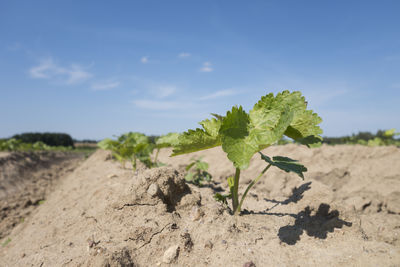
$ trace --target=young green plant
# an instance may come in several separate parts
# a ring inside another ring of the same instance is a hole
[[[98,146],[103,149],[111,151],[114,158],[116,158],[122,165],[124,168],[126,160],[132,163],[133,170],[136,170],[138,160],[145,164],[149,168],[153,166],[150,156],[153,150],[153,144],[150,143],[149,138],[145,135],[141,133],[133,132],[129,132],[118,137],[117,140],[114,140],[107,138],[98,143]]]
[[[216,197],[222,200],[232,198],[232,209],[234,214],[239,214],[244,200],[248,192],[271,166],[277,167],[287,172],[293,172],[303,178],[303,174],[307,169],[296,161],[286,157],[279,156],[271,158],[261,153],[260,151],[278,142],[284,136],[289,137],[299,143],[309,146],[319,144],[322,139],[320,135],[322,131],[318,125],[323,120],[311,110],[307,110],[307,103],[300,92],[283,91],[275,96],[271,93],[261,98],[248,113],[240,106],[235,106],[223,116],[213,114],[214,118],[201,121],[202,129],[189,130],[179,136],[178,143],[174,148],[172,156],[184,154],[220,146],[226,153],[228,158],[233,164],[235,168],[235,176],[228,179],[230,194]],[[262,159],[268,163],[262,172],[249,185],[243,194],[240,202],[238,191],[241,171],[248,168],[251,159],[256,152],[260,153]]]
[[[201,158],[196,159],[192,158],[192,162],[188,165],[186,167],[187,174],[185,176],[185,180],[190,183],[192,183],[198,186],[202,186],[202,183],[205,181],[209,182],[212,178],[211,174],[208,171],[209,166],[207,162],[201,160],[203,159]]]

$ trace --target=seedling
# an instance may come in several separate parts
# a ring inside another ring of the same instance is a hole
[[[208,181],[207,182],[211,181],[212,177],[210,173],[208,173],[208,169],[209,167],[208,163],[201,160],[203,158],[196,159],[192,158],[192,162],[188,165],[186,167],[187,174],[185,176],[185,180],[190,183],[192,183],[196,185],[201,186],[204,181]]]
[[[273,165],[287,172],[293,172],[304,179],[303,174],[307,169],[295,160],[286,157],[278,156],[271,158],[261,153],[260,151],[276,143],[284,136],[291,138],[300,143],[309,146],[320,143],[322,139],[320,135],[322,131],[318,125],[323,120],[311,110],[307,110],[307,103],[300,92],[283,91],[275,96],[271,93],[261,98],[259,102],[255,104],[248,114],[241,106],[235,106],[223,116],[212,114],[215,118],[204,120],[200,122],[202,129],[189,130],[179,136],[178,143],[174,148],[172,156],[184,154],[211,148],[221,146],[236,169],[235,176],[228,178],[230,194],[224,196],[220,195],[215,196],[222,201],[232,198],[232,210],[235,215],[240,214],[241,208],[248,191],[257,183],[265,172]],[[241,171],[248,168],[252,156],[259,151],[262,159],[268,163],[262,172],[248,186],[242,196],[240,202],[238,191]]]
[[[98,146],[103,149],[111,151],[113,156],[119,161],[124,168],[126,161],[130,161],[134,170],[136,170],[137,164],[137,159],[143,163],[148,167],[152,167],[153,163],[150,158],[150,155],[153,149],[153,145],[149,142],[149,138],[143,134],[135,132],[129,132],[118,137],[118,139],[114,140],[107,138],[98,143]]]

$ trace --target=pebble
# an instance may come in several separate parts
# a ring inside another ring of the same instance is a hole
[[[159,193],[160,189],[159,189],[158,185],[153,183],[153,184],[150,185],[147,191],[147,194],[152,197],[156,197]]]
[[[200,219],[202,216],[203,215],[199,207],[198,206],[194,206],[191,211],[190,216],[190,217],[192,221],[196,221]]]
[[[256,265],[251,261],[247,262],[242,266],[245,267],[256,267]]]
[[[179,245],[176,245],[169,247],[165,252],[163,256],[163,262],[168,264],[172,262],[178,255],[179,251]]]
[[[213,243],[209,240],[208,240],[205,245],[204,247],[207,248],[212,249],[213,247]]]

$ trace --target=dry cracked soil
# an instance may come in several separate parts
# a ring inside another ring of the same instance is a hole
[[[163,149],[158,157],[166,166],[150,169],[140,168],[136,171],[122,168],[106,151],[99,150],[88,158],[61,158],[39,168],[25,162],[27,155],[0,154],[1,180],[0,193],[2,207],[1,228],[0,266],[261,266],[400,266],[400,149],[396,147],[328,146],[312,149],[292,144],[270,147],[262,152],[270,156],[282,155],[297,159],[308,168],[303,181],[295,175],[271,168],[252,189],[245,201],[242,216],[232,216],[227,207],[215,201],[213,197],[216,192],[226,192],[227,184],[226,178],[234,174],[234,168],[220,148],[216,148],[183,156],[169,157],[171,149]],[[200,187],[185,183],[185,167],[195,156],[209,163],[213,181]],[[240,192],[262,171],[266,164],[256,155],[241,177]],[[37,177],[57,177],[46,183]],[[17,202],[32,209],[13,208]],[[50,169],[59,167],[61,171],[48,174]],[[11,210],[23,213],[23,221],[14,221],[22,217]]]

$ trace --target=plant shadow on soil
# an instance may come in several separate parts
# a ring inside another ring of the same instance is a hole
[[[219,185],[220,183],[212,181],[213,182],[211,182],[207,184],[203,184],[199,187],[208,188],[210,188],[215,193],[219,193],[224,192],[224,189]]]
[[[278,205],[287,205],[291,203],[296,203],[301,200],[304,196],[303,193],[311,188],[310,186],[312,182],[308,182],[303,184],[298,188],[296,187],[292,190],[292,194],[290,197],[283,201],[276,201],[278,200],[264,198],[265,201],[275,203],[275,205],[267,210],[267,211],[272,209]]]
[[[330,205],[323,203],[321,203],[315,215],[311,215],[312,210],[308,206],[302,211],[297,214],[266,213],[264,213],[268,215],[283,216],[291,216],[296,219],[294,225],[290,225],[284,226],[279,229],[278,235],[281,241],[289,245],[293,245],[297,243],[300,239],[300,237],[305,231],[308,236],[310,236],[321,239],[326,239],[328,232],[332,233],[335,228],[342,228],[344,225],[350,227],[352,226],[352,223],[343,220],[339,218],[339,211],[335,210],[330,211]]]
[[[303,198],[303,193],[311,188],[310,186],[311,182],[309,182],[302,185],[298,188],[294,188],[290,197],[283,201],[272,200],[264,198],[266,201],[275,203],[275,205],[265,211],[254,213],[253,214],[277,216],[279,217],[288,216],[295,218],[294,224],[281,227],[278,232],[278,236],[281,241],[289,245],[295,245],[300,240],[300,236],[305,232],[309,236],[321,239],[326,239],[328,232],[332,233],[335,228],[342,228],[344,225],[351,228],[352,224],[339,218],[339,210],[330,210],[330,205],[323,203],[320,204],[316,213],[312,216],[312,210],[309,206],[297,214],[287,213],[279,213],[267,212],[280,204],[285,205],[292,203],[296,203]]]

